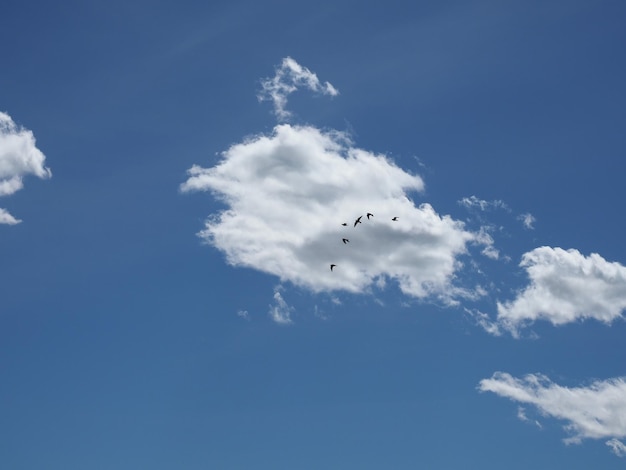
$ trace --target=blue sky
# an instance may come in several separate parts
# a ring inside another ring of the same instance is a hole
[[[626,4],[616,1],[388,2],[367,6],[357,2],[162,2],[5,2],[0,20],[3,55],[0,82],[0,464],[15,469],[408,468],[623,468],[626,455],[626,255],[624,244],[626,84]]]

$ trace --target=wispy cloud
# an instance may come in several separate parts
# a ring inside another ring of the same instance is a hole
[[[14,225],[19,223],[22,221],[18,219],[17,219],[10,214],[9,212],[2,208],[0,208],[0,224]]]
[[[402,170],[386,157],[355,147],[345,134],[335,131],[324,132],[314,127],[283,124],[276,127],[271,135],[260,135],[233,146],[223,153],[221,162],[211,168],[191,167],[188,180],[181,186],[182,191],[211,191],[228,206],[226,210],[209,218],[200,236],[226,254],[229,264],[254,268],[315,292],[345,291],[363,293],[385,278],[397,281],[402,291],[409,296],[423,298],[431,295],[445,298],[471,296],[471,292],[451,286],[455,273],[461,266],[459,259],[466,251],[468,242],[487,244],[490,238],[466,230],[463,223],[446,215],[440,215],[427,202],[416,206],[409,197],[409,193],[423,191],[424,183],[419,176]],[[362,223],[354,226],[355,219],[360,216]],[[368,220],[365,215],[367,211],[375,215]],[[329,268],[331,263],[337,265],[332,273]]]
[[[607,441],[606,445],[610,447],[612,452],[619,457],[623,457],[626,456],[626,445],[617,439],[614,438]]]
[[[237,316],[246,320],[250,320],[250,316],[247,310],[239,310],[236,312]]]
[[[305,88],[312,91],[332,96],[339,95],[339,91],[328,82],[321,83],[315,73],[297,63],[292,57],[287,57],[282,60],[281,66],[277,67],[274,77],[263,79],[261,83],[262,88],[257,98],[261,101],[269,100],[273,102],[275,114],[280,121],[285,121],[290,117],[291,113],[286,108],[288,96],[299,88]]]
[[[526,415],[526,411],[524,407],[520,406],[519,405],[517,413],[517,417],[522,421],[536,425],[538,428],[542,429],[542,425],[536,420],[532,420]]]
[[[536,222],[536,218],[531,214],[530,213],[526,213],[519,216],[518,215],[518,220],[520,220],[525,228],[529,230],[533,230],[534,228],[534,223]]]
[[[43,178],[48,178],[52,175],[50,169],[44,166],[45,158],[44,154],[36,147],[33,133],[29,130],[19,127],[8,114],[0,112],[0,196],[11,195],[23,188],[23,177],[30,174]],[[13,225],[21,222],[7,211],[0,207],[0,224],[8,224]]]
[[[280,292],[280,288],[279,287],[274,290],[274,302],[270,305],[269,314],[273,321],[277,322],[276,323],[285,325],[293,323],[293,321],[290,314],[294,311],[293,307],[289,306],[283,298]]]
[[[464,197],[457,203],[469,209],[478,209],[482,211],[486,211],[496,209],[500,209],[509,210],[508,206],[504,201],[500,200],[494,200],[490,201],[481,199],[474,195],[468,197]]]
[[[594,253],[586,257],[574,249],[567,250],[543,246],[535,249],[523,255],[520,266],[525,268],[531,283],[512,301],[497,304],[497,323],[516,335],[522,327],[540,319],[549,321],[555,326],[591,318],[608,324],[622,316],[622,312],[626,307],[626,267],[616,262],[609,262],[599,255]]]
[[[532,405],[543,415],[566,421],[564,428],[570,436],[563,440],[567,443],[579,443],[586,438],[598,439],[611,438],[607,443],[620,452],[624,449],[615,440],[626,436],[626,422],[623,418],[626,414],[626,383],[623,378],[617,378],[594,382],[587,386],[569,388],[554,383],[547,377],[540,374],[530,374],[520,379],[503,372],[495,372],[491,378],[481,380],[478,386],[479,391],[489,391],[517,402]],[[526,416],[522,413],[522,420]]]

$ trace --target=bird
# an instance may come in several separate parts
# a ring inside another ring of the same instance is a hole
[[[347,226],[347,223],[343,222],[345,223],[340,224],[343,226]]]
[[[366,214],[367,216],[368,221],[370,218],[371,217],[373,217],[373,214],[369,213]]]
[[[350,242],[349,239],[345,238],[342,238],[343,243],[345,244]]]
[[[355,228],[357,224],[361,223],[361,220],[362,216],[360,216],[355,220],[354,225]]]
[[[398,217],[396,216],[391,219],[393,221],[397,221],[398,219]]]
[[[331,264],[330,267],[331,272],[336,265],[335,264]]]

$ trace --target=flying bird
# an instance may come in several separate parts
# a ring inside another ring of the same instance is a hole
[[[343,226],[347,226],[347,223],[343,222],[345,223],[340,224]]]
[[[394,221],[397,221],[398,219],[397,215],[396,217],[394,217],[390,220]]]
[[[366,214],[367,216],[368,221],[370,218],[371,217],[373,217],[373,214],[369,213]]]
[[[344,244],[349,243],[349,239],[345,238],[342,238],[342,240]]]
[[[361,223],[361,220],[362,216],[360,216],[355,220],[354,225],[355,228],[357,224]]]
[[[330,270],[333,271],[333,269],[336,265],[335,264],[331,264],[330,266]]]

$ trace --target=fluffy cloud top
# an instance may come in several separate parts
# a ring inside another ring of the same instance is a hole
[[[578,443],[584,438],[602,439],[611,438],[607,443],[618,454],[624,451],[624,445],[616,439],[626,437],[626,381],[622,378],[594,382],[588,386],[571,388],[561,386],[552,382],[545,376],[538,374],[530,374],[521,379],[515,378],[508,373],[496,372],[491,378],[481,380],[478,388],[482,391],[489,391],[514,401],[535,406],[542,414],[566,421],[565,429],[571,434],[564,442],[571,443]]]
[[[223,153],[221,161],[212,168],[192,167],[189,171],[190,178],[181,186],[182,191],[211,191],[229,207],[210,218],[200,236],[225,253],[229,264],[254,268],[316,292],[344,291],[363,292],[387,279],[395,279],[405,294],[420,298],[432,295],[448,300],[471,293],[451,285],[459,265],[458,256],[466,252],[466,243],[485,243],[478,235],[465,230],[463,223],[438,214],[429,204],[414,205],[406,193],[424,190],[421,177],[402,170],[385,157],[354,147],[346,136],[339,132],[323,132],[315,127],[284,125],[276,126],[272,135],[260,135],[233,146]],[[355,227],[354,222],[360,215],[362,222]],[[332,273],[329,268],[331,263],[338,265]],[[374,214],[368,221],[366,212]]]
[[[274,111],[279,120],[283,121],[289,118],[291,113],[285,109],[288,95],[303,87],[312,91],[332,96],[339,95],[339,91],[328,82],[322,84],[315,73],[297,63],[293,58],[286,57],[277,69],[274,77],[262,80],[262,89],[258,96],[260,101],[269,100],[273,102],[274,107]]]
[[[35,145],[35,139],[31,131],[17,126],[8,114],[0,112],[0,196],[10,195],[23,188],[23,176],[30,174],[43,178],[51,177],[51,170],[44,166],[45,156]],[[0,224],[16,224],[20,221],[15,218],[5,210],[0,208]]]
[[[520,327],[540,319],[548,320],[556,326],[589,318],[593,318],[608,324],[614,320],[622,317],[621,313],[626,307],[626,267],[616,262],[609,262],[596,253],[586,257],[574,249],[567,250],[543,246],[535,249],[523,255],[520,266],[526,269],[531,283],[512,301],[497,304],[498,315],[497,320],[500,325],[516,334]]]

